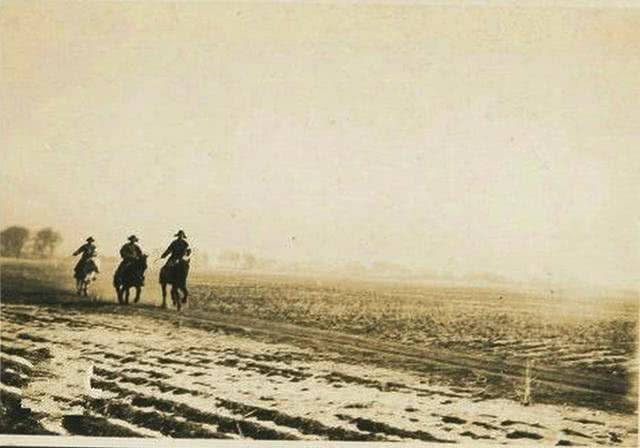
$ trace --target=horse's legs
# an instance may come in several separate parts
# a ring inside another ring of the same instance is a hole
[[[136,286],[136,295],[134,301],[136,303],[138,303],[140,299],[141,295],[141,286]]]
[[[186,304],[187,303],[188,295],[189,295],[188,290],[186,286],[186,285],[181,288],[183,290],[184,294],[184,296],[182,300],[182,303]]]
[[[130,288],[127,286],[128,287],[124,287],[124,296],[125,304],[128,305],[129,303]]]
[[[181,305],[182,303],[179,292],[179,287],[172,285],[172,297],[174,301],[175,306],[177,307],[177,311],[181,311]]]
[[[174,286],[172,283],[170,292],[172,303],[175,307],[176,303],[176,291],[175,284]]]
[[[175,307],[176,303],[177,293],[177,289],[175,285],[172,284],[170,293],[171,295],[172,303]]]
[[[163,302],[162,303],[162,308],[167,308],[166,301],[166,288],[167,284],[165,283],[161,283],[162,295]]]

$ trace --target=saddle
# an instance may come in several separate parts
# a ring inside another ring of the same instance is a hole
[[[94,257],[90,257],[83,261],[81,260],[76,267],[75,272],[75,277],[80,279],[89,274],[93,272],[99,273],[99,263],[98,259]]]
[[[161,279],[169,283],[170,283],[178,279],[181,279],[177,281],[182,283],[188,274],[189,268],[189,260],[184,258],[170,258],[165,265],[161,268],[160,275]]]
[[[114,278],[116,279],[120,278],[129,270],[128,276],[130,275],[137,279],[144,286],[144,271],[140,272],[135,269],[136,260],[130,259],[123,259],[118,266],[116,270]]]

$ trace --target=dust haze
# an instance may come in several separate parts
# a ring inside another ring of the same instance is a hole
[[[638,200],[640,88],[640,11],[623,8],[464,8],[435,6],[179,3],[10,2],[0,4],[1,80],[2,226],[55,227],[64,237],[59,255],[72,251],[90,234],[96,237],[100,254],[115,256],[128,234],[137,233],[146,251],[163,249],[179,227],[185,229],[193,245],[216,259],[227,250],[285,262],[337,266],[391,262],[413,271],[455,275],[488,274],[521,281],[539,281],[637,288],[640,259]]]

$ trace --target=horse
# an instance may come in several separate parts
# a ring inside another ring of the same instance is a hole
[[[182,304],[187,304],[188,292],[186,282],[189,270],[190,260],[188,259],[181,259],[175,262],[169,263],[162,267],[159,274],[159,279],[162,289],[162,296],[163,300],[162,304],[162,308],[167,308],[166,301],[166,287],[169,283],[171,286],[171,298],[178,311],[180,311]],[[184,295],[181,299],[180,295],[180,291],[182,291]]]
[[[97,279],[98,267],[98,261],[94,258],[89,258],[80,264],[75,271],[74,277],[76,281],[76,289],[77,295],[87,297],[88,295],[88,286]]]
[[[113,285],[116,291],[119,304],[129,304],[129,294],[132,287],[136,289],[136,295],[134,299],[134,303],[138,303],[140,299],[141,291],[143,284],[144,274],[147,268],[147,255],[143,255],[142,257],[131,261],[130,263],[124,263],[119,266],[114,274]]]

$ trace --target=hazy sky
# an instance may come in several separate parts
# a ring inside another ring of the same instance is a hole
[[[193,243],[214,255],[224,249],[244,250],[272,258],[332,262],[392,261],[437,272],[492,272],[518,278],[543,277],[637,286],[640,263],[639,173],[640,163],[640,9],[475,7],[278,4],[157,3],[141,2],[3,2],[0,6],[1,77],[2,225],[52,226],[64,233],[64,250],[73,249],[92,233],[102,253],[113,254],[131,232],[149,249],[167,245],[176,229],[184,228]]]

